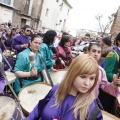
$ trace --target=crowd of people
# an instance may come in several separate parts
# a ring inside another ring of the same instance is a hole
[[[61,36],[57,35],[57,32],[53,30],[49,30],[43,34],[35,32],[29,25],[24,25],[21,29],[17,28],[11,26],[6,28],[4,24],[0,24],[0,47],[4,55],[9,62],[10,66],[3,60],[4,67],[4,71],[11,71],[15,73],[16,77],[15,82],[13,87],[16,94],[18,95],[21,89],[26,86],[39,82],[46,82],[42,71],[44,67],[40,59],[40,54],[43,59],[47,69],[48,75],[52,72],[56,72],[62,69],[68,68],[67,72],[64,79],[58,84],[53,86],[53,87],[49,92],[44,99],[40,100],[33,110],[26,119],[27,120],[68,120],[69,117],[72,120],[91,120],[103,120],[103,118],[101,110],[105,110],[112,114],[112,110],[115,100],[110,102],[107,97],[100,97],[101,91],[105,96],[109,95],[112,97],[117,98],[120,94],[120,81],[119,77],[120,69],[120,33],[115,37],[114,44],[109,36],[103,37],[98,36],[93,39],[88,33],[82,38],[73,37],[73,36],[65,32]],[[3,93],[6,83],[5,79],[0,71],[0,93]],[[29,56],[32,51],[35,56],[34,64],[32,64]],[[13,58],[12,53],[14,53],[17,57]],[[96,110],[97,114],[93,114],[94,110]],[[13,70],[9,69],[11,65]],[[107,106],[103,105],[107,103]],[[91,114],[93,115],[91,119]],[[73,55],[76,53],[76,56]]]

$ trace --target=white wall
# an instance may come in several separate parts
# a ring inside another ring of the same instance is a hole
[[[0,17],[1,15],[0,23],[8,22],[10,20],[12,22],[13,11],[2,7],[0,7]]]
[[[32,10],[33,0],[30,0],[30,4],[29,8],[28,15],[31,15]]]
[[[57,0],[44,0],[42,10],[41,16],[40,20],[42,20],[41,27],[45,27],[46,28],[55,30],[60,31],[61,31],[61,30],[63,27],[63,25],[64,20],[65,18],[67,23],[67,17],[68,19],[67,12],[68,14],[68,9],[71,9],[62,1],[64,0],[59,0],[58,4],[56,1]],[[49,9],[48,16],[45,16],[46,12],[46,9]],[[60,12],[60,7],[61,3],[63,3],[63,7],[61,11]],[[62,23],[61,24],[56,26],[56,24],[58,24],[61,19],[62,21]]]

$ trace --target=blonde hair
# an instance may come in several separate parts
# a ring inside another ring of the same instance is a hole
[[[77,119],[78,112],[80,109],[80,120],[84,120],[86,118],[90,104],[91,104],[95,97],[94,96],[93,90],[97,83],[98,79],[99,72],[99,68],[97,63],[94,59],[94,58],[89,55],[85,54],[84,54],[82,55],[81,55],[75,58],[72,62],[64,79],[60,84],[60,85],[55,95],[56,95],[56,104],[54,105],[58,106],[62,103],[65,98],[67,94],[69,94],[70,91],[72,87],[73,83],[73,82],[77,76],[84,74],[94,74],[95,72],[96,76],[95,81],[93,86],[91,88],[87,93],[82,93],[84,94],[81,93],[77,95],[74,103],[72,107],[71,105],[71,108],[74,108],[73,113],[74,113],[74,117]]]

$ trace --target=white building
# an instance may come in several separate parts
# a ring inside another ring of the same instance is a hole
[[[56,31],[59,33],[62,31],[68,32],[66,30],[67,23],[69,16],[70,9],[72,9],[72,7],[67,0],[0,0],[0,14],[1,16],[0,23],[7,22],[10,20],[14,26],[18,25],[20,27],[26,24],[32,26],[36,29],[39,30],[43,30],[41,31],[45,32],[49,29],[51,29]]]
[[[4,20],[4,22],[12,21],[13,11],[13,4],[14,0],[0,0],[0,22],[1,24]]]
[[[57,31],[58,33],[62,31],[66,31],[66,27],[69,16],[70,9],[73,7],[68,3],[68,1],[66,0],[44,0],[42,6],[41,14],[40,19],[39,28],[42,28],[43,32],[45,32],[49,29],[52,29]]]

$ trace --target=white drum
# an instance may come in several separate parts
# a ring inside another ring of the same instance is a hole
[[[120,118],[118,118],[115,116],[107,112],[103,111],[102,112],[103,116],[103,120],[120,120]]]
[[[17,104],[15,100],[14,99],[14,98],[7,94],[0,94],[0,120],[23,120],[19,107],[18,102]]]
[[[39,100],[43,99],[51,89],[52,87],[48,84],[41,82],[40,83],[36,83],[32,85],[30,85],[26,87],[22,88],[18,95],[18,97],[20,101],[21,106],[24,112],[24,113],[28,115],[34,108],[37,104],[38,104]]]
[[[67,72],[66,68],[65,70],[59,70],[56,72],[52,72],[50,75],[54,85],[61,82],[64,78]]]
[[[16,78],[15,74],[11,72],[5,71],[5,73],[9,83],[11,84],[15,82],[15,78]]]

